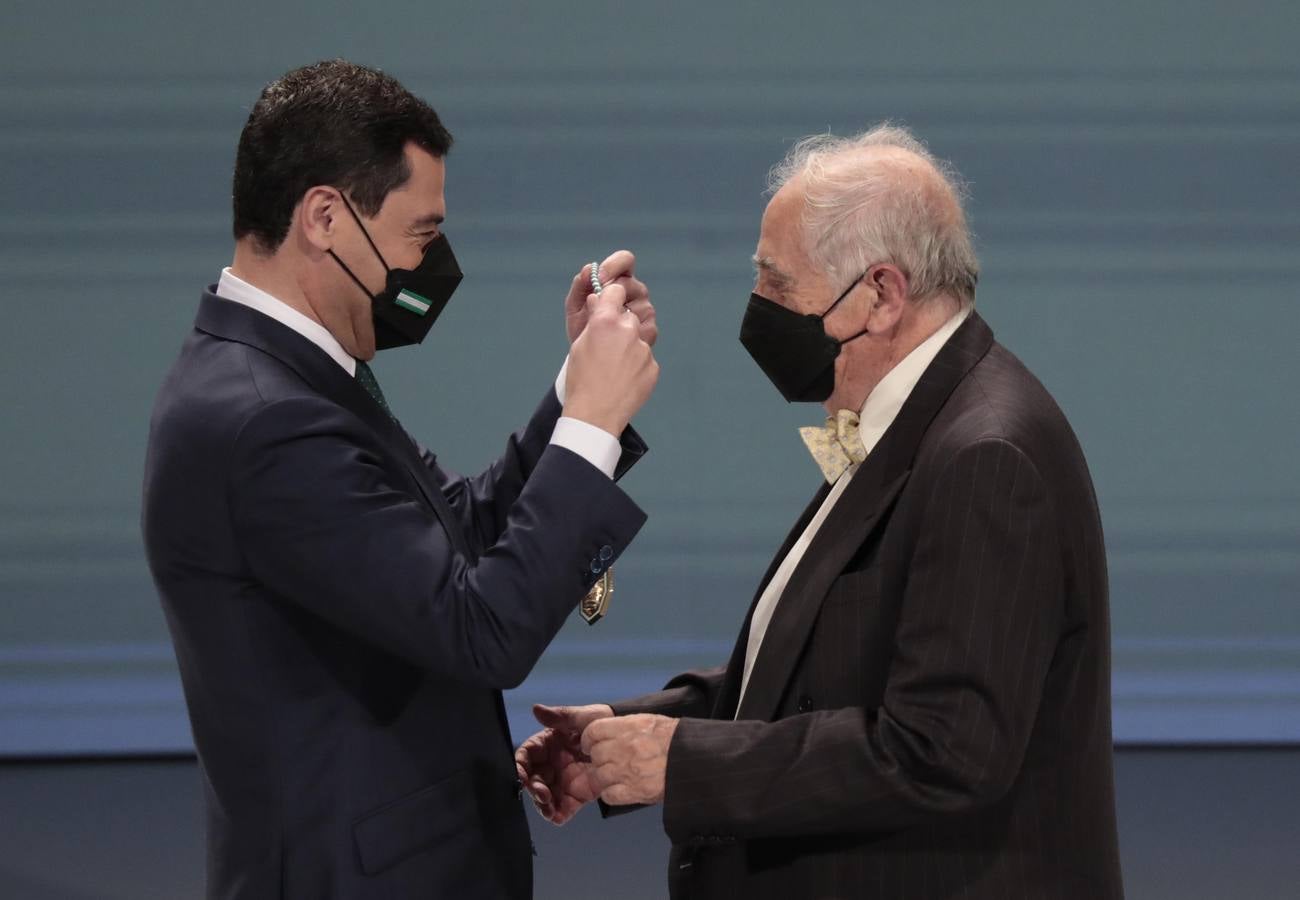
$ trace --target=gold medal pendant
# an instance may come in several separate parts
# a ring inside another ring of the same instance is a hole
[[[583,599],[580,604],[579,609],[581,615],[588,625],[593,625],[603,617],[608,610],[609,601],[614,589],[614,582],[612,569],[607,569]]]

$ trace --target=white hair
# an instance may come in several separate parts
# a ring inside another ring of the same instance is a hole
[[[908,129],[885,122],[853,137],[817,135],[801,139],[770,173],[769,188],[774,193],[796,176],[802,176],[805,208],[802,222],[806,249],[812,261],[842,284],[880,262],[896,265],[908,276],[910,297],[920,302],[945,293],[956,298],[964,307],[973,304],[979,268],[962,205],[966,187],[953,166],[935,157]]]

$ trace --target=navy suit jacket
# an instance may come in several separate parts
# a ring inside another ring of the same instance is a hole
[[[207,294],[202,298],[195,326],[158,395],[152,421],[144,484],[143,528],[148,556],[175,646],[203,777],[208,815],[208,896],[212,898],[528,898],[531,894],[531,848],[500,691],[520,684],[585,592],[633,539],[646,517],[613,481],[576,454],[548,442],[561,407],[552,389],[500,459],[475,479],[445,472],[322,349],[258,311]],[[618,475],[645,451],[643,442],[629,429]]]

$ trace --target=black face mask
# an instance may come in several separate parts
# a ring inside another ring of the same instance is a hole
[[[343,197],[344,203],[361,229],[372,249],[387,271],[386,288],[378,294],[372,294],[342,260],[330,250],[330,254],[359,287],[371,298],[376,348],[380,350],[421,343],[461,282],[463,276],[445,235],[441,234],[428,245],[418,266],[412,270],[389,268],[365,227],[347,200]]]
[[[751,356],[788,402],[824,402],[834,391],[834,363],[843,345],[868,333],[866,329],[840,342],[826,334],[824,320],[858,283],[859,277],[821,315],[797,313],[756,293],[752,294],[741,325],[740,340]]]

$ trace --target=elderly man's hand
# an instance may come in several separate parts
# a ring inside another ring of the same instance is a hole
[[[649,345],[654,346],[658,333],[656,315],[647,286],[635,277],[635,256],[630,251],[621,250],[612,254],[599,264],[598,273],[602,286],[617,284],[623,287],[625,292],[624,307],[636,315],[639,325],[639,337]],[[591,292],[590,264],[582,268],[573,280],[565,302],[566,329],[570,343],[577,339],[586,326],[588,319],[588,298]]]
[[[592,766],[591,783],[601,799],[612,805],[650,804],[662,801],[665,789],[665,776],[669,746],[678,723],[676,719],[657,715],[640,714],[622,717],[601,719],[589,724],[582,736],[582,750],[590,757]]]
[[[596,704],[576,707],[534,705],[533,714],[545,728],[528,739],[518,748],[515,755],[518,778],[528,791],[541,815],[554,825],[564,825],[585,805],[596,798],[597,794],[591,779],[592,765],[580,748],[582,731],[594,720],[614,715],[608,705]]]

